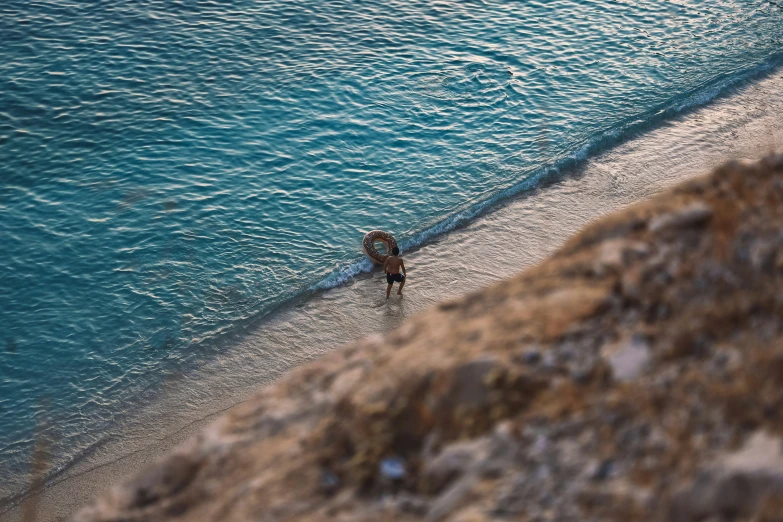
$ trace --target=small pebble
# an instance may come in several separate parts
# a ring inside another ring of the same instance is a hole
[[[379,466],[380,474],[384,477],[391,480],[401,480],[405,475],[405,465],[401,458],[394,457],[383,459]]]
[[[541,354],[537,351],[526,351],[523,356],[523,360],[525,364],[534,365],[541,361]]]
[[[583,364],[573,368],[570,373],[571,379],[576,383],[584,385],[589,383],[593,375],[594,366],[589,364]]]
[[[322,490],[329,493],[334,492],[338,488],[340,484],[340,480],[335,474],[328,470],[323,470],[321,475],[320,486]]]
[[[613,471],[614,466],[614,462],[610,459],[606,459],[596,466],[591,475],[591,480],[602,481],[610,477]]]
[[[549,446],[549,442],[546,436],[539,435],[534,443],[533,450],[535,454],[540,454],[547,450]]]
[[[609,355],[608,360],[611,366],[613,377],[618,381],[624,382],[636,379],[646,368],[651,358],[649,347],[646,342],[635,339],[630,342],[623,344],[619,350]]]

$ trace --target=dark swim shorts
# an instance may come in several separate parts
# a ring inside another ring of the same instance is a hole
[[[386,277],[387,281],[387,284],[392,285],[395,281],[400,283],[405,279],[403,278],[406,277],[399,273],[397,274],[393,274],[387,273]]]

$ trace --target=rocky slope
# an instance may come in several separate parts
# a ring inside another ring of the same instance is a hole
[[[384,338],[369,338],[300,368],[233,411],[176,452],[75,515],[76,521],[187,520],[202,521],[281,520],[428,520],[433,521],[538,520],[782,520],[783,508],[783,156],[774,156],[752,165],[733,164],[589,226],[547,261],[506,282],[430,310]]]

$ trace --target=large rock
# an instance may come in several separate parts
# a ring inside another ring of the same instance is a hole
[[[756,516],[760,510],[771,509],[773,502],[776,511],[775,516],[778,521],[783,518],[780,501],[783,500],[783,438],[779,436],[772,436],[764,432],[758,432],[748,439],[743,448],[718,459],[700,472],[696,481],[686,489],[676,496],[670,507],[665,519],[672,522],[686,522],[703,520],[712,517],[730,518]]]
[[[188,520],[196,521],[369,520],[481,521],[486,520],[778,520],[783,506],[783,472],[780,468],[783,415],[783,157],[777,155],[754,165],[730,164],[646,202],[600,220],[572,239],[554,257],[506,282],[430,310],[383,338],[369,338],[300,368],[228,414],[189,443],[74,516],[77,521]]]

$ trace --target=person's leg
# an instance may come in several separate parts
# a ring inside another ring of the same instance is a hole
[[[400,283],[397,294],[400,295],[402,295],[402,290],[405,284],[407,278],[403,278],[401,282]]]
[[[388,299],[390,295],[392,288],[393,284],[391,283],[390,282],[387,286],[386,294],[386,298]]]

